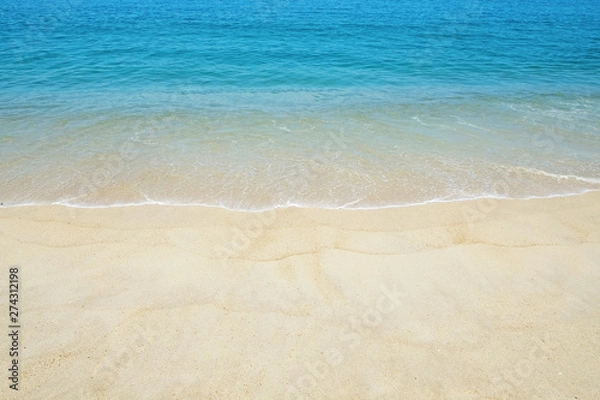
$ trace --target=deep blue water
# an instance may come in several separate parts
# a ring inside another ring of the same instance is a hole
[[[519,1],[289,0],[174,1],[128,0],[21,1],[5,0],[0,5],[0,200],[7,204],[52,203],[99,205],[150,202],[211,204],[235,208],[260,208],[285,205],[374,207],[481,196],[524,197],[573,193],[600,188],[600,0],[577,1],[547,0]]]
[[[198,1],[184,0],[106,1],[82,0],[57,2],[4,0],[1,11],[2,90],[131,90],[184,88],[203,90],[309,90],[419,86],[494,86],[518,88],[546,85],[562,89],[583,85],[598,90],[600,63],[600,1],[422,1],[292,0]]]

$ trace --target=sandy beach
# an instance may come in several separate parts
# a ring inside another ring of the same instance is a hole
[[[363,211],[302,209],[282,209],[259,213],[234,212],[216,208],[155,206],[85,209],[55,206],[0,208],[0,264],[4,270],[1,293],[7,310],[9,268],[19,268],[19,392],[9,389],[10,380],[5,377],[0,397],[32,399],[490,399],[599,399],[600,371],[600,192],[575,196],[525,200],[482,200]],[[5,336],[0,358],[6,377],[10,376],[9,339]]]

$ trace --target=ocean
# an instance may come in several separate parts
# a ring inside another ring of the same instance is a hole
[[[55,0],[3,0],[0,4],[0,201],[3,206],[58,204],[82,207],[102,207],[139,204],[204,205],[243,210],[260,210],[287,206],[332,208],[378,208],[475,198],[524,198],[566,195],[600,190],[600,0],[478,0],[220,0]]]

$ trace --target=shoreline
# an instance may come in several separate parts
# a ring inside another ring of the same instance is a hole
[[[19,266],[22,285],[21,394],[27,398],[95,398],[99,397],[190,398],[485,398],[598,397],[596,355],[600,347],[600,191],[578,195],[538,199],[483,199],[370,210],[283,208],[260,212],[235,211],[212,207],[152,205],[93,209],[57,206],[0,207],[0,266]],[[0,361],[7,366],[8,353]]]
[[[196,208],[217,209],[226,211],[248,213],[257,213],[289,209],[310,210],[337,210],[360,211],[372,211],[403,208],[423,206],[433,204],[458,203],[464,203],[482,201],[520,201],[575,197],[585,195],[591,193],[600,193],[600,189],[590,189],[575,193],[555,194],[540,196],[530,196],[517,198],[491,195],[485,196],[450,199],[434,199],[416,203],[396,204],[381,206],[367,206],[363,208],[350,208],[343,206],[310,206],[294,204],[284,205],[258,209],[241,209],[231,208],[221,205],[217,205],[189,203],[170,203],[158,202],[136,203],[113,204],[107,205],[82,205],[70,204],[62,202],[44,203],[32,203],[8,205],[1,203],[0,209],[20,208],[25,207],[37,208],[38,207],[61,207],[79,209],[89,209],[91,210],[100,209],[147,207],[183,207]]]

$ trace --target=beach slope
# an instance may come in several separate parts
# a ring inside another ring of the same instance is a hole
[[[140,398],[151,399],[299,398],[374,399],[598,398],[600,339],[600,192],[576,196],[525,200],[482,200],[374,210],[280,209],[256,214],[201,207],[144,206],[98,209],[80,209],[56,206],[0,208],[0,264],[3,269],[1,297],[7,311],[9,268],[19,268],[19,392],[9,389],[10,380],[4,379],[1,398],[56,399]],[[10,376],[9,339],[5,338],[0,357],[5,375]]]

